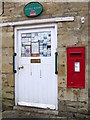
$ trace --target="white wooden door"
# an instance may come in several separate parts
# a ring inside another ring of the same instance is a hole
[[[55,28],[53,27],[49,28],[43,27],[41,28],[36,28],[30,29],[32,28],[24,29],[19,29],[17,32],[17,42],[16,46],[17,52],[16,67],[17,71],[15,80],[16,80],[16,103],[17,105],[30,106],[44,108],[57,109],[57,76],[55,73],[55,54],[57,47],[57,41],[56,36],[57,34]]]

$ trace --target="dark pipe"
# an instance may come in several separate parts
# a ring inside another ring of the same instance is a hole
[[[4,14],[4,2],[2,2],[2,14],[1,12],[0,16]]]

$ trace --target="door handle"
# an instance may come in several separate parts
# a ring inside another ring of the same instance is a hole
[[[19,70],[24,68],[24,66],[22,65],[18,67]]]
[[[55,74],[58,74],[57,67],[57,58],[58,54],[59,53],[55,52]]]
[[[16,73],[17,71],[15,69],[15,56],[18,54],[14,53],[13,56],[13,72]]]

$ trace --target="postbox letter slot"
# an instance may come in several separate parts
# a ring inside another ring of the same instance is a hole
[[[70,54],[71,56],[78,55],[82,55],[82,53],[80,52],[71,52]]]

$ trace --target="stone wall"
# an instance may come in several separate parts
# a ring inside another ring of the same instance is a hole
[[[13,51],[14,43],[13,45],[14,39],[13,27],[3,27],[2,30],[2,83],[3,89],[2,93],[3,103],[3,109],[5,109],[9,107],[12,107],[14,104],[14,81],[13,66]]]
[[[58,99],[59,115],[64,115],[66,114],[71,115],[73,116],[75,112],[76,113],[84,114],[87,113],[88,107],[88,3],[61,3],[49,2],[51,3],[45,2],[46,3],[41,3],[43,6],[43,11],[41,15],[35,18],[29,18],[24,15],[23,9],[25,5],[25,3],[21,3],[5,2],[4,7],[4,13],[2,16],[2,18],[3,22],[12,21],[16,21],[36,19],[57,17],[64,16],[73,16],[75,17],[75,21],[73,22],[59,22],[58,25]],[[14,39],[14,27],[9,27],[11,26],[7,27],[3,27],[2,30],[2,51],[3,55],[2,60],[2,73],[3,93],[3,109],[9,108],[14,106],[14,83],[13,64],[13,53],[14,43],[13,45]],[[85,46],[86,50],[86,56],[85,61],[86,59],[85,72],[85,89],[79,89],[67,88],[67,47],[70,46]],[[81,22],[81,17],[84,16],[85,18],[85,22],[83,25]]]

